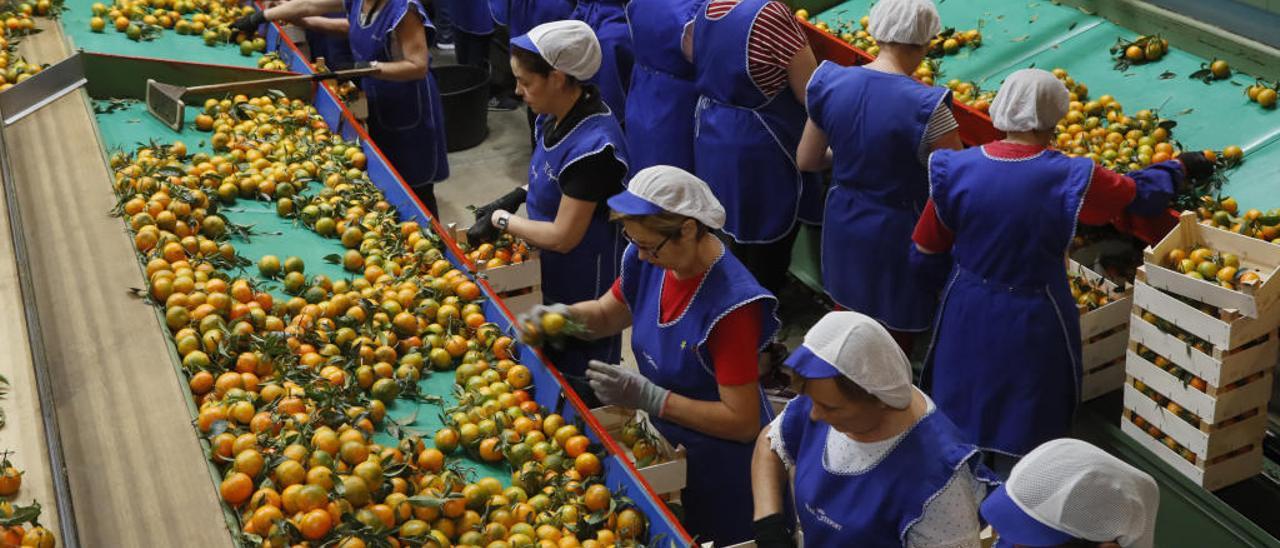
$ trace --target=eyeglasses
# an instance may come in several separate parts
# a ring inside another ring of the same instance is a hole
[[[666,236],[655,246],[651,247],[643,245],[628,234],[624,228],[622,231],[622,236],[639,250],[645,252],[656,259],[659,251],[666,243],[672,239],[671,235]]]

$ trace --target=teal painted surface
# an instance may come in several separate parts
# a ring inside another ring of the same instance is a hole
[[[303,258],[308,278],[321,273],[334,280],[351,278],[352,274],[343,270],[341,266],[327,263],[323,258],[327,255],[344,253],[345,249],[337,239],[322,237],[304,226],[276,215],[274,204],[262,201],[242,199],[219,210],[231,224],[253,225],[258,234],[247,241],[233,238],[232,242],[240,254],[254,263],[234,275],[252,278],[255,283],[271,291],[277,299],[287,298],[279,282],[259,277],[256,265],[257,259],[264,255],[277,255],[283,261],[288,255]],[[212,134],[197,131],[189,125],[178,133],[149,115],[141,104],[134,104],[96,117],[102,139],[109,152],[118,149],[133,150],[139,144],[153,140],[165,144],[181,139],[188,147],[189,153],[213,152],[206,139]],[[388,417],[409,433],[422,436],[427,446],[433,446],[432,437],[443,424],[443,410],[458,403],[453,395],[454,375],[451,370],[428,375],[419,382],[421,394],[442,397],[443,403],[429,403],[399,399],[388,407]],[[505,461],[495,465],[471,459],[462,451],[456,451],[450,459],[464,461],[464,467],[476,473],[471,479],[487,476],[495,477],[508,487],[511,481],[511,470]],[[375,442],[394,445],[395,439],[384,427],[375,432]],[[188,120],[195,116],[194,108],[188,107]],[[173,341],[166,338],[174,352]]]
[[[983,36],[981,48],[963,48],[957,53],[943,58],[941,78],[935,78],[939,84],[953,78],[964,80],[978,80],[994,74],[1012,63],[1035,54],[1071,36],[1101,23],[1099,19],[1088,16],[1076,10],[1056,5],[1046,1],[1004,0],[991,0],[975,3],[953,1],[937,4],[943,27],[961,30],[980,29]],[[859,28],[858,20],[868,13],[873,2],[869,0],[851,0],[816,15],[812,18],[814,22],[825,22],[834,29]]]
[[[982,89],[997,89],[1006,76],[1016,70],[1029,67],[1047,69],[1062,68],[1089,87],[1091,99],[1108,93],[1120,101],[1129,115],[1143,109],[1156,109],[1162,117],[1178,122],[1173,136],[1188,150],[1211,149],[1220,150],[1227,145],[1240,145],[1246,152],[1245,164],[1230,172],[1222,193],[1236,197],[1244,208],[1272,209],[1280,206],[1280,196],[1270,189],[1280,171],[1280,147],[1273,144],[1280,139],[1280,110],[1265,110],[1248,100],[1244,93],[1255,77],[1236,72],[1230,79],[1207,85],[1187,77],[1209,61],[1178,49],[1175,42],[1166,56],[1157,62],[1134,66],[1124,72],[1115,70],[1109,50],[1118,38],[1134,39],[1138,34],[1097,17],[1086,15],[1074,9],[1038,0],[985,0],[981,2],[951,1],[937,5],[945,27],[974,28],[981,19],[984,38],[983,47],[942,58],[939,84],[954,79],[976,82]],[[870,0],[851,0],[811,17],[815,21],[824,21],[834,27],[853,24],[869,10]],[[1165,71],[1174,74],[1168,79],[1160,79]]]
[[[111,21],[107,21],[107,27],[103,33],[91,32],[89,22],[93,16],[91,7],[96,1],[111,6],[110,0],[65,0],[66,10],[60,17],[64,32],[74,48],[80,48],[89,51],[132,56],[162,58],[171,60],[237,66],[257,67],[257,59],[261,57],[260,52],[249,56],[240,55],[239,45],[223,44],[207,47],[199,35],[179,35],[171,29],[165,29],[157,39],[149,41],[132,41],[122,32],[115,31]]]

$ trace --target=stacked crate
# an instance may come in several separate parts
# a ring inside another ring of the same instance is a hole
[[[1280,246],[1196,223],[1194,214],[1184,214],[1177,228],[1145,254],[1145,264],[1138,275],[1134,292],[1129,345],[1127,352],[1122,430],[1176,469],[1206,489],[1215,490],[1259,474],[1274,369],[1280,356],[1277,328],[1280,324],[1280,281],[1273,282],[1280,262]],[[1260,279],[1232,289],[1165,268],[1165,259],[1173,249],[1191,250],[1200,247],[1239,256],[1241,267],[1259,272]]]
[[[1088,304],[1077,301],[1080,317],[1083,373],[1081,399],[1087,401],[1120,389],[1125,381],[1125,363],[1130,312],[1132,304],[1132,288],[1119,286],[1097,273],[1068,258],[1067,270],[1070,277],[1083,279],[1093,286],[1098,287],[1105,293],[1106,302]]]

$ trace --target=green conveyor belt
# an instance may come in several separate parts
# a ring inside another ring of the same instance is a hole
[[[233,205],[224,207],[219,211],[232,223],[254,226],[255,235],[247,242],[236,238],[233,243],[240,254],[256,264],[243,268],[239,275],[252,278],[259,285],[270,289],[277,299],[285,297],[278,282],[259,277],[256,266],[257,258],[271,253],[280,257],[297,256],[304,260],[308,277],[321,273],[335,280],[351,278],[351,274],[343,270],[341,266],[327,263],[323,257],[345,251],[337,239],[322,237],[309,229],[276,215],[273,203],[252,200],[239,200]],[[197,131],[189,125],[177,133],[147,113],[141,102],[107,113],[95,114],[103,142],[109,151],[117,149],[133,150],[139,144],[154,140],[163,144],[181,139],[188,147],[189,153],[213,152],[207,141],[211,134]],[[435,432],[443,426],[441,405],[400,399],[388,407],[388,419],[398,421],[407,432],[420,435],[430,447]],[[454,375],[451,370],[428,375],[419,382],[421,394],[441,396],[446,407],[457,403],[453,395]],[[492,476],[509,486],[511,480],[510,467],[504,462],[494,465],[470,459],[463,451],[454,453],[454,458],[465,461],[465,467],[475,470],[480,477]],[[394,443],[395,438],[381,427],[375,435],[375,440],[383,444]],[[188,107],[188,120],[195,118],[195,108]],[[404,422],[412,416],[414,422]]]
[[[1178,122],[1173,136],[1188,149],[1221,148],[1234,144],[1245,148],[1246,163],[1229,173],[1223,192],[1236,197],[1243,207],[1265,209],[1280,207],[1280,196],[1269,190],[1280,167],[1280,146],[1270,146],[1280,139],[1280,111],[1267,111],[1248,101],[1243,91],[1255,78],[1237,72],[1228,80],[1205,84],[1187,77],[1208,61],[1178,49],[1174,42],[1168,54],[1157,62],[1135,66],[1124,72],[1115,70],[1109,50],[1118,38],[1134,38],[1138,34],[1097,17],[1042,0],[985,0],[981,2],[942,2],[937,5],[945,27],[961,29],[975,28],[981,22],[984,39],[982,47],[942,58],[939,83],[954,79],[976,82],[982,89],[997,89],[1006,76],[1016,70],[1033,66],[1041,69],[1065,68],[1075,79],[1088,85],[1091,99],[1108,94],[1119,100],[1129,115],[1143,109],[1156,109],[1162,117]],[[869,11],[871,0],[852,0],[811,16],[813,22],[823,21],[834,28],[852,24]],[[1166,71],[1174,76],[1161,79]]]
[[[261,57],[260,52],[249,56],[241,56],[238,45],[222,44],[207,47],[200,36],[180,35],[169,28],[152,41],[132,41],[121,32],[115,31],[109,20],[104,33],[94,33],[89,27],[89,22],[93,15],[91,9],[92,3],[99,2],[110,5],[110,0],[65,0],[66,10],[60,16],[64,32],[68,37],[74,48],[97,52],[142,57],[162,57],[169,60],[238,66],[257,67],[257,59]]]
[[[976,80],[998,72],[1010,64],[1050,47],[1068,37],[1084,31],[1102,21],[1078,11],[1053,4],[1047,1],[1005,0],[984,0],[976,10],[973,3],[959,2],[942,2],[937,5],[944,28],[950,27],[959,30],[980,29],[983,36],[982,46],[976,49],[962,48],[960,52],[943,58],[943,77],[938,83],[951,79]],[[852,0],[812,16],[814,22],[825,22],[834,29],[847,27],[858,28],[858,20],[869,13],[873,0]]]

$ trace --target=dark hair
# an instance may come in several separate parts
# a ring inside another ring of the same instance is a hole
[[[705,234],[709,233],[709,229],[706,225],[694,218],[674,213],[666,212],[644,215],[637,215],[620,213],[616,211],[611,211],[609,219],[614,222],[619,222],[631,220],[637,222],[643,226],[660,234],[665,237],[680,237],[684,221],[693,221],[695,225],[695,240],[701,239]]]
[[[842,375],[835,376],[837,388],[850,400],[871,403],[880,403],[881,400],[850,379]]]
[[[549,76],[555,69],[551,64],[538,53],[516,46],[511,46],[510,51],[511,55],[515,58],[518,64],[523,70],[537,74],[545,78]],[[578,85],[579,81],[571,75],[564,73],[567,84]]]

